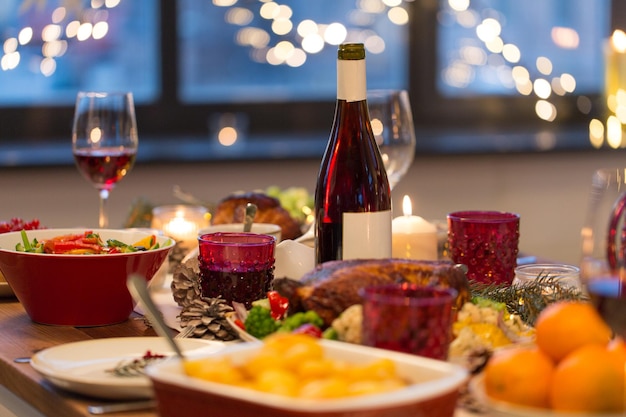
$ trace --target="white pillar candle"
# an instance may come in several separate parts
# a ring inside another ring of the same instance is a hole
[[[438,256],[437,241],[437,233],[436,226],[419,216],[412,215],[411,199],[405,195],[403,201],[403,216],[396,217],[392,222],[392,256],[395,258],[400,258],[422,260],[437,260]]]

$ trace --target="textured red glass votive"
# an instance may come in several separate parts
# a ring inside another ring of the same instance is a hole
[[[489,284],[511,284],[514,278],[518,252],[520,215],[513,213],[490,211],[461,211],[448,214],[448,240],[450,256],[453,262],[466,265],[468,269],[468,279]]]
[[[453,306],[457,293],[455,289],[422,286],[411,284],[390,285],[366,287],[360,291],[363,301],[363,318],[362,341],[364,345],[418,355],[441,360],[447,359],[449,346],[452,339],[452,327],[455,317]]]
[[[221,297],[230,302],[236,301],[245,304],[249,309],[253,301],[266,297],[266,293],[272,288],[274,265],[275,237],[268,235],[245,233],[223,233],[219,232],[201,235],[198,239],[199,243],[199,261],[201,292],[201,296],[212,298]]]

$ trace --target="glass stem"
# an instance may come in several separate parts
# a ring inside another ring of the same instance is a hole
[[[99,228],[108,228],[108,216],[106,210],[106,205],[109,195],[109,190],[105,189],[99,189]]]

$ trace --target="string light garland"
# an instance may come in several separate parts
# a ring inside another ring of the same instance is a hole
[[[549,56],[540,56],[531,63],[524,63],[523,52],[516,44],[505,42],[506,18],[493,18],[501,15],[497,10],[483,11],[474,10],[469,0],[447,0],[447,12],[451,20],[463,27],[474,30],[476,37],[459,41],[460,47],[454,54],[459,58],[454,60],[443,70],[441,75],[447,84],[459,88],[465,88],[474,77],[477,71],[491,67],[502,85],[515,90],[519,94],[525,96],[536,96],[535,113],[539,119],[549,122],[557,121],[558,111],[556,98],[574,94],[577,88],[577,81],[574,75],[566,72],[560,72]],[[582,94],[578,96],[576,104],[579,112],[589,117],[589,141],[592,147],[601,148],[605,146],[616,149],[626,147],[626,136],[623,129],[626,121],[626,82],[615,81],[604,91],[605,99],[597,113],[607,113],[604,121],[592,117],[593,104],[590,98]],[[580,35],[573,27],[553,26],[550,35],[550,42],[564,50],[576,50],[580,44]],[[626,49],[626,35],[621,31],[616,31],[612,37],[611,44],[620,53],[619,47],[614,46],[615,42],[622,42],[622,55]],[[608,76],[611,77],[611,66],[608,62],[609,70]],[[476,48],[476,40],[480,41],[480,48]],[[614,73],[619,73],[619,69],[613,68]],[[626,57],[623,64],[626,69]]]
[[[19,30],[17,36],[11,36],[4,40],[2,50],[3,54],[0,58],[0,70],[7,71],[17,68],[22,60],[21,49],[41,45],[41,59],[39,63],[39,70],[43,76],[51,76],[56,72],[57,64],[56,60],[65,55],[71,42],[82,42],[90,39],[99,40],[105,38],[109,30],[108,20],[109,16],[108,10],[117,7],[121,0],[91,0],[89,7],[84,6],[84,2],[80,0],[59,0],[57,7],[52,10],[48,22],[41,27],[25,26]],[[41,13],[47,6],[47,0],[25,0],[20,6],[20,13]]]
[[[415,0],[355,0],[345,22],[319,21],[306,16],[297,16],[298,11],[289,6],[288,1],[262,0],[211,0],[214,7],[225,8],[224,22],[237,28],[234,43],[249,50],[250,59],[258,63],[299,67],[305,64],[309,55],[315,54],[346,41],[363,42],[369,54],[379,54],[385,51],[385,35],[377,32],[373,23],[383,15],[392,24],[400,26],[409,24],[408,3]],[[465,28],[473,29],[474,37],[459,42],[460,47],[453,53],[457,58],[450,61],[440,74],[445,83],[456,88],[465,88],[478,71],[490,68],[500,84],[524,96],[536,96],[535,111],[538,118],[548,122],[556,121],[558,113],[554,98],[574,94],[577,87],[575,77],[570,73],[558,71],[550,57],[540,56],[532,63],[523,63],[523,52],[516,44],[505,42],[506,20],[495,10],[487,15],[473,9],[470,0],[447,0],[445,11],[453,21]],[[65,54],[73,43],[105,39],[109,30],[108,11],[118,6],[122,0],[57,0],[58,6],[52,10],[48,23],[40,28],[25,25],[16,35],[5,38],[0,51],[0,71],[9,71],[18,67],[22,60],[21,49],[41,44],[41,58],[38,69],[45,77],[55,74],[57,60]],[[605,122],[593,118],[589,123],[590,141],[593,146],[600,147],[607,143],[611,148],[625,147],[626,140],[621,133],[626,117],[620,118],[623,112],[613,113]],[[551,30],[551,42],[563,49],[576,49],[581,41],[576,29],[556,26]],[[50,6],[46,0],[23,0],[19,13],[40,12]],[[584,114],[591,114],[591,101],[582,96],[578,99],[578,110]]]
[[[409,15],[406,9],[407,0],[357,0],[345,18],[348,22],[318,21],[306,16],[299,19],[294,10],[287,3],[270,0],[254,0],[246,1],[226,0],[213,0],[213,5],[226,8],[225,23],[239,27],[235,39],[238,46],[250,48],[250,56],[253,61],[273,65],[285,65],[296,67],[304,65],[308,55],[320,53],[325,47],[335,47],[345,41],[362,42],[370,54],[381,54],[385,49],[385,37],[377,32],[373,23],[383,14],[392,24],[400,26],[407,25],[409,21]]]

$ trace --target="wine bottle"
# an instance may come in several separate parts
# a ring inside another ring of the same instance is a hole
[[[371,127],[366,97],[366,77],[365,50],[363,44],[344,44],[339,46],[337,65],[337,99],[333,123],[327,147],[320,166],[315,194],[315,231],[316,263],[344,259],[391,258],[391,192],[385,169]]]

